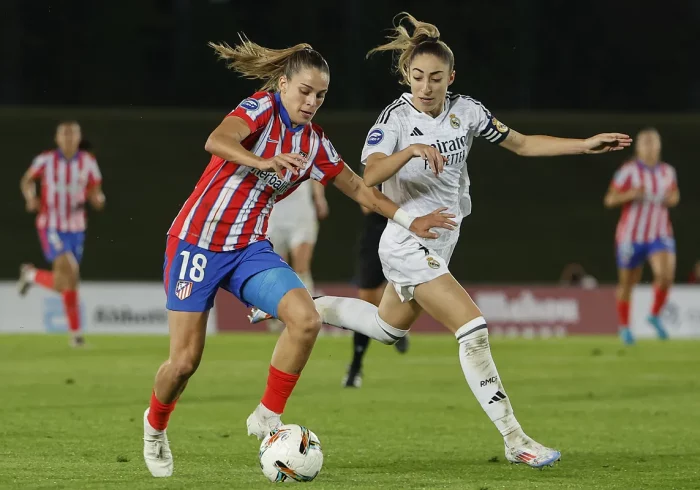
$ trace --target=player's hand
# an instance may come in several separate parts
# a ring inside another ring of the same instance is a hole
[[[274,171],[282,180],[284,177],[284,170],[289,170],[294,175],[298,175],[300,168],[303,168],[306,163],[306,158],[299,154],[293,153],[288,153],[286,154],[280,154],[276,155],[272,158],[263,160],[258,168],[263,171],[267,172]]]
[[[437,149],[431,146],[423,144],[412,144],[410,148],[414,157],[422,158],[430,167],[436,177],[443,172],[444,166],[448,159],[440,153]]]
[[[449,208],[442,207],[427,215],[415,218],[411,224],[409,230],[422,238],[438,238],[438,234],[431,231],[431,228],[441,228],[451,230],[455,229],[457,223],[449,218],[454,218],[455,214],[444,213]]]
[[[644,199],[645,195],[645,191],[643,187],[638,187],[640,188],[629,189],[631,190],[627,191],[627,196],[629,201],[639,201]]]
[[[321,198],[320,197],[316,199],[315,198],[314,202],[316,214],[318,220],[323,220],[328,217],[329,213],[329,208],[328,203],[325,197]]]
[[[25,207],[26,211],[31,213],[33,212],[37,212],[40,210],[41,204],[40,200],[38,197],[34,197],[34,198],[26,200]]]
[[[632,139],[629,135],[618,133],[602,133],[589,138],[584,141],[585,150],[584,153],[589,154],[598,154],[608,152],[622,150],[632,145]]]

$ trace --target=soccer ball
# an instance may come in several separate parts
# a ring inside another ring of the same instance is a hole
[[[323,455],[320,442],[316,435],[305,427],[294,424],[281,425],[277,430],[272,432],[262,441],[259,454],[260,466],[264,475],[272,482],[310,482],[319,474],[323,463]]]

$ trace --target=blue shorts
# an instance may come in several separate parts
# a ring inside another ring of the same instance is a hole
[[[83,254],[83,247],[85,236],[85,232],[60,232],[52,229],[44,228],[39,228],[38,231],[41,244],[44,255],[47,261],[51,263],[59,256],[65,253],[72,253],[79,264]]]
[[[270,242],[266,240],[254,243],[242,249],[224,252],[215,252],[193,245],[174,236],[168,236],[166,248],[164,268],[164,282],[167,299],[166,309],[173,311],[203,312],[212,308],[216,294],[219,288],[227,290],[248,306],[255,306],[276,317],[278,304],[284,295],[292,289],[305,288],[301,280],[286,262],[274,251]]]
[[[624,269],[632,269],[641,265],[653,254],[659,252],[666,252],[675,253],[675,240],[671,237],[667,238],[659,238],[652,242],[646,242],[622,243],[617,245],[616,251],[617,267]]]

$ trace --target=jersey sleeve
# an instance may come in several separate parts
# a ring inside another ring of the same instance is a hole
[[[85,162],[87,173],[87,187],[88,189],[96,185],[100,185],[102,182],[102,175],[97,162],[94,156],[90,154],[86,154],[85,158]]]
[[[478,101],[467,97],[465,100],[468,106],[469,120],[471,124],[471,129],[475,132],[477,137],[482,137],[487,141],[494,144],[498,144],[505,140],[510,130],[510,128],[494,117],[486,107]]]
[[[393,109],[389,106],[379,117],[368,133],[361,155],[361,164],[366,165],[369,156],[375,153],[381,153],[388,156],[392,154],[397,150],[401,128],[399,118],[391,113]]]
[[[619,192],[624,192],[630,189],[632,185],[632,167],[628,164],[624,164],[616,171],[612,179],[610,186],[613,189]]]
[[[272,98],[268,92],[258,92],[243,100],[234,110],[229,113],[227,117],[236,116],[246,122],[252,134],[264,127],[265,127],[274,112]]]
[[[345,164],[341,157],[336,151],[329,139],[321,131],[319,146],[314,159],[310,177],[319,182],[325,186],[343,170]]]
[[[42,176],[44,172],[47,161],[48,161],[46,157],[42,154],[43,155],[39,155],[33,159],[29,169],[30,170],[30,174],[32,178],[36,178]]]

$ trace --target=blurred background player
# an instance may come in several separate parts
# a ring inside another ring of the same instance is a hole
[[[105,203],[105,197],[101,187],[102,177],[94,155],[81,150],[81,129],[77,121],[64,121],[57,126],[55,138],[57,148],[38,155],[21,179],[20,185],[28,212],[37,212],[36,225],[45,259],[53,266],[51,270],[36,269],[31,263],[21,265],[18,287],[20,295],[25,295],[33,283],[57,292],[62,296],[72,345],[79,346],[85,343],[81,331],[78,294],[79,266],[82,257],[87,223],[85,209],[86,200],[95,210],[101,210]],[[41,197],[36,196],[36,179],[41,182]]]
[[[315,295],[314,284],[311,270],[314,248],[317,240],[319,225],[319,221],[325,219],[329,213],[328,203],[325,196],[325,186],[313,180],[308,180],[299,185],[295,191],[280,201],[276,203],[269,217],[267,233],[275,251],[292,267],[311,294]],[[278,319],[271,319],[267,324],[268,329],[275,331],[280,331],[285,327]]]
[[[386,284],[378,251],[380,239],[388,220],[382,216],[361,206],[364,216],[362,232],[358,244],[358,252],[356,264],[356,279],[359,290],[358,295],[359,299],[378,306],[381,300]],[[363,360],[368,347],[370,338],[362,333],[354,332],[353,337],[353,356],[347,372],[342,381],[342,386],[359,388],[362,384],[362,378]],[[406,353],[408,349],[408,334],[394,344],[398,352]]]
[[[635,145],[636,159],[623,164],[615,174],[604,200],[607,209],[622,205],[622,212],[617,226],[615,238],[618,273],[617,302],[619,333],[624,344],[634,344],[634,339],[629,327],[629,315],[632,290],[641,279],[645,260],[650,263],[653,275],[654,297],[652,308],[647,320],[655,330],[660,340],[668,337],[660,319],[660,313],[665,303],[675,275],[676,259],[675,242],[668,209],[677,206],[680,198],[675,169],[667,163],[661,161],[661,139],[657,129],[649,128],[638,132]]]

